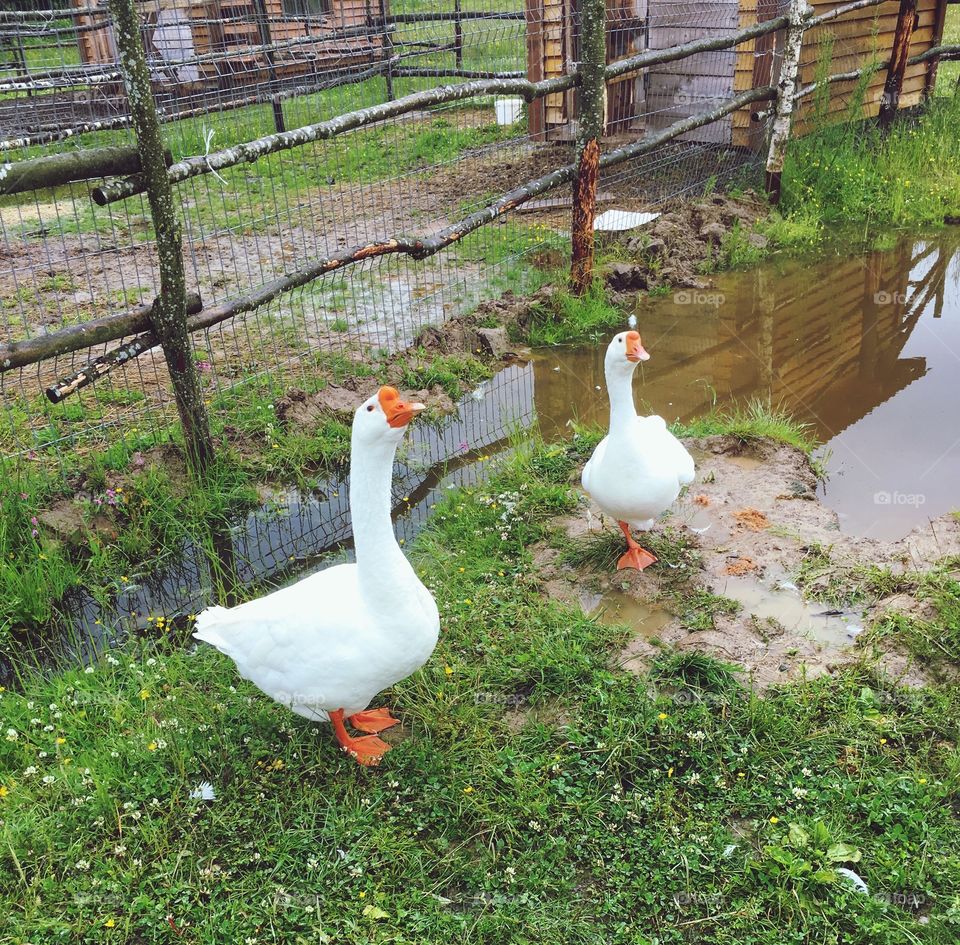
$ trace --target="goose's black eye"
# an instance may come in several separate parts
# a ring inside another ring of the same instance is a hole
[[[623,343],[623,338],[618,338],[618,343]]]
[[[367,409],[368,412],[372,412],[375,408],[374,409],[374,405],[368,405],[366,409]]]

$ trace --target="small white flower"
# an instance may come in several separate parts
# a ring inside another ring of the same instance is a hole
[[[8,728],[6,732],[6,740],[11,741],[15,741],[19,739],[19,734],[16,729],[12,728]]]
[[[52,703],[48,706],[51,711],[55,711],[58,709],[58,705],[56,703]]]
[[[96,671],[95,670],[93,666],[87,666],[84,670],[85,675],[86,674],[92,674]]]
[[[148,666],[152,666],[156,664],[156,662],[157,662],[155,658],[149,658],[146,662],[147,667]]]
[[[55,781],[55,777],[51,775],[47,775],[42,778],[42,782],[45,784],[50,784]]]
[[[80,859],[75,863],[74,868],[80,871],[85,871],[89,870],[91,864],[88,860],[84,859]]]
[[[189,797],[195,800],[212,801],[216,799],[216,793],[212,784],[206,781],[202,781],[191,791]]]
[[[120,665],[120,661],[111,655],[108,655],[106,658],[107,663],[112,666],[116,666]]]
[[[23,774],[24,777],[28,777],[32,775],[36,774],[38,769],[35,766],[31,765],[24,769]]]
[[[802,774],[806,777],[811,777],[813,774],[812,770],[805,766],[802,770]]]

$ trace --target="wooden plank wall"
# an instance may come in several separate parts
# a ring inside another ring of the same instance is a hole
[[[861,10],[807,33],[801,55],[800,83],[805,84],[815,81],[819,65],[829,52],[830,72],[843,72],[863,67],[875,57],[879,60],[889,59],[899,6],[898,0],[889,0],[876,7]],[[926,51],[933,43],[937,0],[918,0],[918,23],[912,35],[910,56]],[[756,42],[739,46],[734,83],[735,91],[742,91],[763,83],[757,73],[758,52]],[[827,118],[837,120],[847,117],[855,99],[856,81],[831,84]],[[755,105],[734,115],[734,145],[758,148],[758,124],[751,121],[751,113],[762,107]],[[927,68],[925,63],[907,67],[900,107],[909,107],[921,101]],[[786,3],[771,11],[764,7],[765,0],[741,0],[740,27],[748,26],[785,10]],[[873,77],[865,92],[862,113],[863,117],[874,117],[878,114],[886,73],[882,70]],[[810,133],[816,126],[813,101],[808,98],[794,117],[794,134]],[[811,0],[815,13],[822,14],[840,5],[839,0]],[[772,78],[776,77],[783,38],[779,33],[772,63]]]
[[[245,48],[259,45],[260,40],[253,0],[138,0],[147,23],[153,21],[160,10],[179,10],[196,22],[191,25],[196,55],[228,50],[236,53],[223,61],[199,64],[203,79],[215,80],[232,74],[234,81],[263,82],[268,74],[265,57],[251,49],[249,55],[244,55]],[[382,38],[376,34],[339,39],[325,39],[333,30],[362,25],[367,19],[367,0],[332,0],[330,14],[322,19],[297,17],[284,14],[282,0],[265,0],[273,40],[277,42],[315,35],[318,41],[279,50],[276,55],[278,75],[287,76],[313,71],[317,68],[342,69],[378,58],[382,53]],[[82,62],[115,62],[115,53],[109,28],[105,28],[81,33],[79,42]],[[72,0],[77,9],[86,9],[95,0]],[[79,21],[89,25],[90,17],[81,17]]]

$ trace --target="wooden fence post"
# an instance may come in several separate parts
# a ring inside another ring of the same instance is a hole
[[[912,35],[917,19],[917,0],[901,0],[888,70],[879,111],[879,124],[881,128],[887,129],[895,118],[899,104]]]
[[[201,475],[213,458],[213,446],[198,376],[191,354],[186,318],[187,302],[181,232],[164,158],[164,147],[140,30],[140,21],[132,0],[108,0],[113,23],[121,69],[124,76],[132,124],[137,141],[155,234],[160,274],[160,293],[153,307],[151,320],[161,344],[173,386],[190,464]]]
[[[794,108],[794,96],[806,24],[813,15],[813,10],[807,0],[791,0],[786,41],[777,90],[774,119],[772,125],[765,175],[765,191],[770,202],[775,205],[780,201],[782,176],[787,146],[790,134],[792,113]]]
[[[578,122],[576,144],[578,167],[573,187],[571,272],[570,277],[571,292],[582,295],[591,285],[594,253],[594,223],[600,152],[599,140],[603,133],[605,122],[606,14],[606,0],[582,0],[580,7],[581,22],[580,41],[580,87],[577,116]]]
[[[455,0],[454,5],[454,11],[455,15],[454,26],[455,63],[458,70],[462,70],[463,66],[463,30],[461,12],[462,14],[462,0]]]
[[[383,47],[384,51],[383,58],[386,64],[384,73],[387,101],[393,101],[395,97],[393,70],[393,62],[394,48],[391,23],[389,21],[389,5],[388,0],[379,0],[379,18],[383,31]]]
[[[935,48],[942,43],[945,25],[946,12],[948,0],[937,0],[935,12],[934,32],[931,42],[931,48]],[[927,66],[924,89],[924,101],[928,100],[933,95],[939,63],[939,57],[930,60]]]
[[[285,123],[282,102],[275,94],[280,90],[276,87],[278,78],[268,11],[264,0],[253,0],[254,11],[256,18],[260,43],[264,49],[264,53],[268,66],[268,76],[272,87],[272,106],[275,129],[279,134],[285,131]]]

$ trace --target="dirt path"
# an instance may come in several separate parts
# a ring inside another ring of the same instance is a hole
[[[555,546],[538,548],[537,558],[549,592],[595,612],[598,605],[607,606],[609,622],[633,624],[637,632],[619,656],[622,665],[641,672],[667,646],[681,652],[702,652],[735,664],[760,689],[802,676],[829,672],[864,655],[862,630],[889,608],[929,617],[929,606],[906,592],[841,607],[811,602],[856,579],[856,569],[872,565],[890,568],[893,574],[928,570],[944,558],[960,554],[960,520],[947,515],[893,543],[868,540],[842,535],[836,514],[817,500],[816,477],[805,454],[790,447],[766,442],[748,446],[733,437],[713,437],[688,442],[697,464],[697,480],[678,502],[672,514],[654,528],[654,538],[669,528],[692,548],[673,561],[665,559],[645,572],[571,569]],[[875,648],[880,667],[892,678],[911,685],[927,681],[932,673],[886,639]],[[601,529],[599,510],[583,495],[579,512],[558,521],[568,539],[579,543]],[[739,610],[730,614],[710,594],[739,601]],[[799,583],[810,600],[801,597]]]

